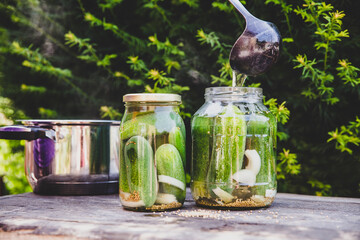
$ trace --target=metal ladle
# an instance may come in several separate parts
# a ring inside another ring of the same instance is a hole
[[[230,53],[230,64],[232,69],[238,73],[241,73],[250,76],[255,76],[266,72],[277,60],[279,56],[280,50],[281,36],[276,26],[272,23],[261,20],[255,17],[241,4],[239,0],[229,0],[232,5],[242,14],[246,21],[246,26],[244,31],[234,44]]]

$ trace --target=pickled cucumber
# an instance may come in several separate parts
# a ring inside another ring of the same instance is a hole
[[[156,131],[154,124],[155,119],[155,115],[153,114],[146,114],[130,120],[123,122],[123,124],[121,127],[121,134],[120,136],[122,140],[127,139],[128,139],[133,136],[137,136],[136,135],[145,137],[155,133]]]
[[[214,120],[214,129],[213,138],[214,142],[212,152],[210,165],[207,177],[207,181],[210,183],[223,183],[227,184],[221,189],[230,192],[232,191],[232,174],[241,169],[245,149],[246,133],[246,125],[243,113],[235,105],[227,105],[219,115]]]
[[[145,137],[153,135],[160,135],[165,133],[169,133],[173,127],[180,126],[181,132],[183,132],[183,136],[185,133],[185,128],[181,118],[179,115],[173,112],[165,111],[154,111],[156,112],[141,115],[134,118],[128,120],[124,122],[121,128],[121,140],[127,139],[133,136],[141,136]]]
[[[247,144],[249,147],[249,149],[255,149],[260,156],[261,160],[261,165],[260,170],[256,177],[256,183],[276,183],[275,174],[275,161],[274,144],[273,142],[276,137],[274,134],[276,134],[276,119],[273,115],[265,116],[261,116],[253,114],[250,118],[248,122],[248,133]],[[265,195],[266,188],[271,188],[275,186],[268,186],[265,188],[259,188],[257,194],[261,195]]]
[[[157,171],[159,182],[159,189],[161,193],[171,194],[176,196],[176,198],[179,202],[183,202],[185,198],[185,174],[182,161],[181,156],[179,152],[176,147],[171,144],[164,144],[159,147],[155,153],[155,158],[157,166]]]
[[[169,136],[169,143],[175,146],[179,152],[181,156],[181,159],[183,163],[183,167],[185,168],[186,162],[186,156],[185,141],[185,137],[182,133],[180,129],[180,127],[175,127],[170,131]]]
[[[270,146],[270,159],[271,157],[270,164],[271,176],[271,183],[270,187],[272,188],[276,188],[276,155],[277,135],[277,121],[275,116],[269,112],[266,115],[269,117],[270,121],[270,140],[269,144]]]
[[[120,167],[119,184],[120,192],[124,192],[128,193],[130,192],[129,185],[127,177],[126,165],[125,161],[125,157],[124,153],[125,143],[122,141],[120,141]]]
[[[251,114],[249,120],[247,124],[247,134],[256,135],[264,135],[269,134],[270,129],[269,118],[265,116],[253,114]]]
[[[132,136],[126,143],[124,150],[125,167],[126,169],[127,177],[129,188],[129,192],[138,194],[140,198],[144,203],[145,207],[151,207],[155,202],[158,188],[157,184],[156,171],[153,156],[154,154],[152,148],[149,143],[146,139],[140,136]]]
[[[193,163],[191,167],[192,181],[192,189],[196,196],[204,197],[208,195],[208,192],[206,188],[206,179],[210,161],[211,151],[213,143],[212,138],[213,122],[213,118],[198,116],[195,115],[192,120],[191,124],[192,140],[192,155]]]

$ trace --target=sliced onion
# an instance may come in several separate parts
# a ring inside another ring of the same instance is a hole
[[[175,178],[169,176],[163,175],[158,175],[159,182],[166,183],[170,185],[174,186],[182,190],[185,190],[185,184],[181,181]]]
[[[230,194],[227,192],[223,190],[219,187],[216,188],[211,190],[216,194],[214,195],[217,195],[223,202],[227,203],[232,201],[234,197]]]
[[[261,159],[257,151],[255,150],[249,150],[249,149],[245,151],[245,156],[248,158],[249,162],[247,166],[246,165],[246,169],[248,169],[254,172],[255,174],[255,176],[259,173],[261,165]]]
[[[247,169],[243,169],[241,170],[240,170],[234,174],[233,175],[232,177],[236,182],[246,184],[250,186],[252,186],[254,185],[256,181],[256,177],[255,173],[251,170]]]

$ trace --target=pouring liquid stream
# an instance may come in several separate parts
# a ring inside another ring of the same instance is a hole
[[[240,73],[236,72],[238,71],[233,70],[232,73],[232,87],[243,87],[245,81],[247,77],[247,75]]]

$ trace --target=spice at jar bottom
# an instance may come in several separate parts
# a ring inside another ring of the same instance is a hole
[[[224,209],[253,208],[269,206],[273,202],[276,192],[276,168],[275,164],[276,132],[276,119],[262,103],[262,90],[258,88],[226,87],[215,87],[206,89],[206,102],[194,115],[191,123],[192,141],[191,191],[196,204],[204,207]]]
[[[174,94],[127,94],[124,98],[126,108],[120,128],[120,136],[121,140],[120,151],[120,176],[119,183],[120,201],[125,209],[136,211],[162,211],[180,208],[183,204],[186,192],[185,177],[185,129],[184,124],[179,114],[179,105],[181,102],[181,96]]]

